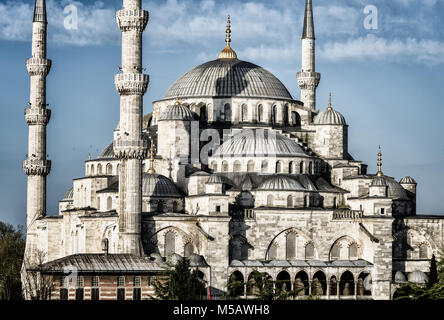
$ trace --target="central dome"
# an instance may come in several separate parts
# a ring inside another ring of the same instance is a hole
[[[169,88],[164,97],[164,100],[180,98],[180,99],[191,98],[211,98],[234,97],[259,98],[286,100],[293,100],[292,96],[280,80],[268,71],[254,64],[236,59],[218,59],[198,66],[185,74],[180,78]]]

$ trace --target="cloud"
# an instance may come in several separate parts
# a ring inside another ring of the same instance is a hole
[[[302,30],[304,3],[286,0],[268,1],[258,1],[172,0],[162,1],[153,0],[144,2],[144,8],[150,10],[150,20],[145,36],[148,49],[154,52],[170,52],[186,50],[194,50],[200,53],[197,58],[214,56],[224,45],[226,16],[232,14],[232,44],[240,57],[244,59],[274,61],[293,60],[300,55],[300,37]],[[390,2],[379,0],[371,1],[378,9],[379,29],[371,33],[363,28],[365,1],[344,2],[339,0],[320,1],[314,7],[319,58],[333,61],[351,59],[370,59],[375,60],[390,59],[394,61],[433,64],[444,64],[442,44],[444,25],[436,11],[442,0],[397,0]],[[48,0],[49,38],[50,45],[90,46],[107,44],[120,45],[121,37],[115,21],[115,9],[109,2],[97,1],[84,2],[69,0]],[[31,1],[17,0],[0,3],[0,41],[30,41],[31,35],[33,10]],[[66,15],[64,8],[71,4],[77,8],[78,18],[78,30],[67,30],[64,26]]]

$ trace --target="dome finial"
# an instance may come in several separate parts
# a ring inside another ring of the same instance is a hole
[[[378,159],[378,164],[377,162],[378,169],[377,176],[382,177],[380,176],[384,176],[384,175],[382,171],[382,155],[381,146],[379,146]]]
[[[179,94],[176,94],[175,106],[176,105],[180,105],[181,103],[180,99],[179,98]]]
[[[230,45],[231,41],[231,22],[230,15],[228,15],[228,17],[226,29],[226,40],[225,38],[226,45],[224,49],[221,52],[218,57],[218,59],[237,59],[237,56],[233,49],[232,49]]]
[[[333,94],[329,93],[329,101],[328,108],[326,109],[330,110],[333,110],[332,103],[332,95]]]
[[[156,172],[154,168],[154,144],[152,139],[151,139],[150,156],[150,167],[148,173],[151,174],[155,174]]]

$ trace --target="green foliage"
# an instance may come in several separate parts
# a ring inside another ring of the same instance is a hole
[[[16,229],[11,225],[0,222],[0,300],[18,300],[23,299],[20,273],[23,261],[25,246],[25,241],[23,229],[19,227]]]
[[[198,278],[198,273],[196,270],[190,271],[190,262],[188,258],[183,258],[172,268],[155,279],[153,284],[155,292],[156,299],[165,300],[202,300],[206,293],[205,289],[205,285],[202,280]]]
[[[427,288],[429,289],[433,287],[434,285],[438,283],[438,277],[437,262],[435,256],[436,255],[433,255],[431,260],[429,276],[427,284]]]

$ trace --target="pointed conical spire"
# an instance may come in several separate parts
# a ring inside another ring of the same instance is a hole
[[[312,0],[306,0],[305,16],[304,19],[303,34],[302,39],[315,39],[314,24],[313,15],[312,4]]]
[[[378,159],[378,164],[377,162],[378,169],[377,176],[382,177],[380,176],[384,176],[384,175],[382,171],[382,155],[381,146],[379,146]]]
[[[36,0],[35,2],[34,17],[33,22],[42,22],[47,23],[46,5],[46,1],[44,0]]]
[[[228,17],[226,31],[226,38],[225,40],[226,44],[225,48],[221,51],[218,57],[218,59],[237,59],[237,55],[230,45],[231,41],[231,22],[229,14]]]

